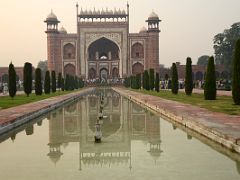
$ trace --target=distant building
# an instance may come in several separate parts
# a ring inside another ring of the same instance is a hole
[[[58,30],[58,25],[60,22],[57,17],[53,12],[49,14],[44,22],[47,24],[47,40],[48,62],[48,69],[63,73],[64,75],[69,74],[88,79],[99,78],[122,78],[134,74],[141,73],[146,69],[152,68],[159,72],[159,23],[161,21],[156,13],[152,12],[146,21],[148,24],[148,29],[142,27],[139,33],[129,33],[129,5],[127,5],[127,10],[95,10],[78,10],[78,4],[76,5],[77,27],[77,33],[68,33],[63,27]]]
[[[192,65],[192,70],[193,80],[196,81],[203,81],[205,76],[205,74],[207,70],[207,66],[197,65]],[[225,69],[224,65],[215,65],[216,77],[218,79],[230,79],[230,71]],[[178,72],[178,76],[179,80],[184,80],[185,78],[185,69],[186,65],[181,65],[180,62],[176,62],[176,64]],[[163,80],[165,76],[167,73],[170,78],[171,76],[171,72],[170,68],[165,68],[164,66],[160,66],[160,76]]]
[[[8,83],[8,67],[0,67],[0,83]],[[16,80],[19,81],[19,80],[23,81],[23,71],[24,67],[15,67],[16,75]],[[33,73],[33,79],[35,74],[35,69],[34,66],[32,71]]]

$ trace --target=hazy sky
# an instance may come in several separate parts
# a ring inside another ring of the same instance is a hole
[[[172,62],[180,61],[185,64],[185,60],[187,56],[192,57],[193,63],[197,63],[197,58],[202,55],[213,55],[213,36],[221,32],[225,29],[230,27],[234,23],[240,21],[240,0],[129,0],[130,8],[130,32],[138,32],[141,27],[147,25],[145,21],[153,9],[157,13],[162,21],[160,26],[161,30],[160,37],[160,63],[170,67]],[[47,46],[45,30],[46,26],[43,22],[52,9],[61,22],[60,28],[62,24],[66,28],[68,32],[76,33],[76,12],[75,5],[77,0],[0,0],[0,66],[8,66],[11,60],[15,66],[23,66],[24,62],[30,61],[35,67],[40,60],[47,60]],[[87,9],[100,8],[106,8],[110,9],[117,8],[126,8],[127,0],[80,0],[78,1],[80,8]]]

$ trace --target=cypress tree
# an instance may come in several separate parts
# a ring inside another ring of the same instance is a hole
[[[46,94],[50,94],[50,88],[51,90],[50,83],[50,72],[48,71],[46,71],[44,85],[44,93]]]
[[[142,75],[142,85],[143,89],[146,89],[146,87],[145,84],[146,86],[145,79],[145,72],[143,72]]]
[[[13,98],[16,94],[17,89],[16,86],[16,73],[13,63],[12,65],[12,61],[9,65],[8,74],[8,86],[9,96]]]
[[[155,91],[159,92],[159,80],[160,82],[159,77],[159,73],[156,73],[155,84]]]
[[[127,89],[128,86],[127,81],[127,77],[125,77],[124,80],[124,85]]]
[[[178,94],[178,74],[177,70],[176,63],[173,63],[172,66],[171,70],[172,74],[171,89],[173,94]]]
[[[57,87],[59,90],[60,91],[62,87],[62,75],[63,74],[59,73],[58,74]]]
[[[126,88],[129,88],[130,86],[130,77],[126,77],[124,83]]]
[[[141,89],[141,73],[136,75],[137,89]]]
[[[80,88],[83,88],[84,86],[84,82],[80,77]]]
[[[154,76],[154,69],[150,69],[149,72],[149,86],[150,90],[153,90],[154,88],[154,81],[155,83]]]
[[[149,74],[147,70],[145,70],[144,73],[144,85],[146,90],[150,90],[149,81]]]
[[[70,89],[69,84],[69,80],[70,82],[69,77],[69,75],[67,73],[65,80],[65,90],[67,91]]]
[[[233,100],[236,105],[240,105],[240,39],[238,39],[236,43],[235,49],[234,52],[233,65],[232,70],[233,68],[232,85],[232,96]]]
[[[132,74],[132,76],[130,76],[130,87],[133,89],[135,89],[135,78]]]
[[[38,95],[42,95],[42,81],[41,77],[42,77],[41,69],[39,68],[38,67],[35,71],[35,94]]]
[[[192,93],[193,87],[192,72],[192,61],[190,57],[188,57],[186,62],[185,77],[185,91],[186,95],[191,95]]]
[[[74,82],[75,89],[78,89],[78,77],[76,76],[75,75]]]
[[[23,73],[24,77],[24,81],[23,83],[25,95],[26,93],[28,97],[30,93],[31,95],[32,89],[32,64],[27,62],[24,64],[24,75]]]
[[[216,98],[216,78],[215,71],[214,58],[215,57],[211,56],[208,61],[208,63],[206,75],[204,85],[204,94],[205,100],[215,100]]]
[[[65,85],[64,80],[64,78],[62,78],[61,81],[61,90],[64,91],[65,90],[65,86],[63,85]]]
[[[52,84],[51,82],[52,86],[51,84],[52,92],[55,93],[56,91],[56,75],[55,71],[51,71],[51,78]]]
[[[75,86],[74,83],[75,85],[74,78],[71,74],[70,79],[70,90],[74,90],[75,88]]]

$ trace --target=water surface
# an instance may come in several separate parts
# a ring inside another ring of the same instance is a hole
[[[98,90],[75,103],[67,105],[38,119],[0,137],[0,180],[56,179],[58,180],[65,179],[99,179],[150,180],[220,180],[235,180],[240,179],[240,156],[216,144],[197,134],[185,129],[181,126],[174,124],[122,97],[118,94],[110,90]],[[104,106],[103,111],[107,118],[103,120],[101,127],[102,133],[102,143],[98,144],[94,143],[95,125],[100,106],[100,96],[104,95]]]

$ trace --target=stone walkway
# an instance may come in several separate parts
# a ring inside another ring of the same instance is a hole
[[[237,152],[240,153],[240,116],[233,116],[221,113],[213,112],[206,109],[191,105],[189,105],[169,100],[164,99],[157,97],[136,92],[123,88],[112,88],[116,91],[122,95],[134,101],[162,114],[167,117],[199,133]]]
[[[229,91],[217,90],[217,96],[232,96],[232,91]],[[202,94],[204,93],[204,90],[202,89],[193,89],[193,93]],[[185,92],[185,90],[183,89],[179,89],[180,92]]]
[[[37,102],[30,103],[18,106],[11,108],[0,110],[0,134],[4,133],[5,132],[30,120],[50,111],[57,108],[66,103],[69,102],[73,101],[79,97],[84,95],[93,89],[94,88],[88,88],[79,91],[64,95],[60,96],[56,96],[51,98],[42,100]]]

